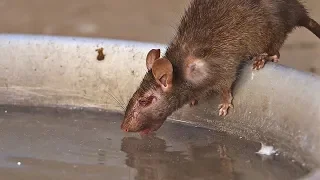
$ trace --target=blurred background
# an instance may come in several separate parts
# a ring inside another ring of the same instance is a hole
[[[68,36],[94,37],[109,38],[162,43],[167,44],[173,35],[185,8],[190,0],[89,0],[0,0],[0,33],[17,33],[38,34]],[[289,37],[281,51],[280,63],[301,70],[320,74],[320,39],[304,28],[295,30]],[[303,0],[309,10],[312,17],[320,23],[320,0]]]

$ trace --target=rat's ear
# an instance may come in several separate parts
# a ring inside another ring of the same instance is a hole
[[[151,69],[155,61],[155,60],[160,58],[160,49],[151,49],[148,53],[146,59],[146,64],[148,71]]]
[[[156,80],[156,81],[161,87],[164,92],[170,91],[172,86],[173,72],[173,67],[171,63],[168,59],[164,58],[161,58],[159,59],[153,63],[152,70],[153,75]]]

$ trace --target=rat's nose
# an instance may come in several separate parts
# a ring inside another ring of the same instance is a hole
[[[125,132],[129,132],[129,129],[127,128],[120,128]]]
[[[120,128],[124,131],[127,132],[129,132],[129,129],[126,127],[124,121],[125,123],[125,119],[122,123]]]
[[[123,130],[123,128],[121,129],[125,132],[129,132],[128,128],[124,128]]]

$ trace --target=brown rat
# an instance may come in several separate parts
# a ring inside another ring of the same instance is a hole
[[[147,72],[138,88],[128,103],[125,114],[125,118],[120,128],[128,132],[144,132],[157,131],[169,115],[187,103],[196,104],[198,99],[212,93],[217,93],[222,101],[219,107],[219,115],[224,116],[232,105],[232,92],[231,88],[236,79],[239,66],[242,61],[254,59],[253,69],[261,69],[267,60],[277,62],[280,56],[279,51],[289,33],[297,27],[304,26],[320,38],[320,25],[309,17],[308,13],[302,4],[296,0],[193,0],[182,19],[175,36],[167,48],[165,55],[160,59],[160,49],[154,49],[149,52],[146,59]]]

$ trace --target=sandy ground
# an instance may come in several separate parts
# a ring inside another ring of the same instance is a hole
[[[90,1],[82,0],[0,0],[0,33],[19,33],[38,34],[95,37],[112,38],[152,42],[167,43],[171,38],[173,34],[185,7],[190,0],[164,0],[160,1],[154,0],[94,0]],[[281,51],[281,63],[301,70],[315,72],[320,74],[320,40],[316,38],[313,34],[304,29],[300,29],[291,34]],[[305,4],[310,11],[312,17],[320,22],[320,0],[305,0]]]

